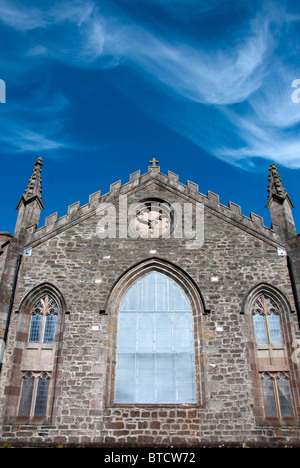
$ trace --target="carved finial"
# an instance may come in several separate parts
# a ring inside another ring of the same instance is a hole
[[[268,207],[272,199],[275,199],[282,202],[282,203],[286,200],[288,200],[292,208],[294,206],[292,202],[281,181],[276,164],[272,163],[274,164],[270,164],[269,169],[269,175],[268,200],[266,206],[267,207]]]
[[[272,224],[272,228],[279,236],[284,243],[290,238],[296,236],[296,230],[292,212],[293,204],[281,181],[276,164],[270,164],[269,169],[269,176],[268,199],[266,206],[270,211]]]
[[[285,188],[284,187],[281,181],[281,179],[278,173],[278,169],[276,165],[274,163],[269,166],[269,187],[268,189],[269,197],[273,194],[277,195],[281,197],[285,198],[286,194]]]
[[[24,196],[26,200],[27,200],[34,196],[39,196],[40,200],[42,198],[41,195],[42,191],[41,184],[42,180],[41,177],[42,159],[43,158],[39,157],[36,162],[34,167],[33,172],[29,180],[28,185],[25,191]]]
[[[33,226],[37,227],[38,225],[41,211],[44,207],[41,195],[42,191],[41,184],[42,180],[41,177],[42,163],[42,159],[43,158],[39,157],[36,162],[31,176],[28,183],[27,187],[23,195],[22,195],[16,208],[19,212],[15,228],[15,233],[18,233],[21,229],[26,228]]]

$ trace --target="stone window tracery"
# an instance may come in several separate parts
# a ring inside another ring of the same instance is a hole
[[[256,342],[261,344],[266,343],[281,343],[282,341],[281,328],[280,323],[279,310],[277,307],[269,297],[261,293],[257,298],[254,303],[252,310],[253,319],[256,338]]]
[[[25,372],[22,378],[22,385],[20,399],[18,416],[23,416],[32,417],[37,416],[46,416],[49,390],[50,378],[50,372]]]
[[[31,317],[31,322],[28,342],[31,343],[53,343],[55,336],[56,325],[58,313],[58,305],[54,298],[47,294],[38,301],[33,309]]]
[[[290,383],[290,367],[286,341],[286,333],[284,333],[283,320],[283,312],[282,308],[283,300],[276,300],[276,296],[270,289],[270,293],[262,289],[253,299],[250,307],[252,318],[254,332],[255,342],[254,350],[260,388],[264,418],[294,418],[293,401]]]
[[[293,408],[290,389],[289,382],[289,373],[285,372],[265,372],[260,374],[260,378],[262,386],[265,413],[266,417],[276,417],[278,418],[293,417]]]
[[[15,410],[17,416],[23,418],[51,418],[53,407],[54,388],[57,375],[57,366],[60,340],[61,336],[59,332],[63,319],[64,301],[60,294],[52,285],[46,283],[37,287],[26,296],[21,306],[21,314],[20,326],[22,329],[22,337],[24,340],[24,344],[19,365],[19,370],[16,369],[16,384],[18,388],[18,398]]]
[[[161,200],[146,200],[139,204],[134,204],[131,210],[129,210],[129,224],[130,232],[133,237],[139,237],[149,239],[165,238],[170,236],[174,227],[174,208],[166,202]]]

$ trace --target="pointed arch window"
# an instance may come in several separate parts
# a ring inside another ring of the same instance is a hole
[[[293,398],[290,383],[290,366],[287,349],[284,313],[285,309],[284,304],[284,300],[279,293],[267,286],[254,297],[251,303],[251,312],[253,323],[255,342],[254,350],[255,354],[256,366],[258,370],[258,378],[260,385],[262,402],[263,414],[265,418],[276,418],[278,419],[294,417],[294,409]]]
[[[47,294],[40,299],[38,301],[32,311],[30,329],[28,343],[54,343],[57,318],[59,308],[57,303],[51,295]]]
[[[37,417],[47,418],[47,421],[51,419],[56,402],[54,390],[60,364],[59,360],[60,344],[63,337],[63,326],[65,318],[66,305],[63,295],[54,285],[45,282],[38,285],[26,294],[20,305],[20,313],[17,331],[22,344],[22,353],[18,354],[18,361],[12,374],[11,385],[15,390],[8,397],[8,418],[15,417],[20,417],[20,424],[28,423],[24,417],[31,419]],[[18,404],[15,403],[18,397]]]
[[[256,341],[257,343],[261,344],[282,343],[281,325],[280,324],[279,310],[273,300],[269,297],[264,294],[260,294],[256,299],[253,306],[252,311]]]
[[[38,373],[36,372],[26,372],[22,379],[22,384],[20,400],[19,407],[19,416],[25,416],[29,417],[38,416],[46,416],[49,388],[50,378],[50,374],[45,372]]]
[[[273,417],[282,418],[293,417],[293,408],[290,389],[289,382],[289,374],[285,372],[279,372],[275,373],[269,372],[263,372],[260,376],[262,387],[264,402],[265,417]]]
[[[154,271],[141,278],[129,289],[121,303],[118,316],[117,358],[116,367],[115,390],[115,403],[122,404],[130,403],[141,404],[178,404],[191,404],[196,402],[193,315],[189,301],[180,286],[171,279],[165,275]]]

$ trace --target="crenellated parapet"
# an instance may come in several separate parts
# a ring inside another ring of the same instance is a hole
[[[138,188],[142,188],[154,182],[164,188],[171,193],[181,196],[185,202],[190,201],[194,203],[202,203],[205,210],[214,214],[257,236],[267,240],[273,244],[281,244],[277,235],[272,229],[265,226],[262,217],[256,214],[251,212],[249,217],[242,214],[241,206],[229,200],[228,207],[221,203],[218,195],[210,191],[205,195],[199,192],[198,184],[189,180],[184,184],[179,181],[179,176],[170,170],[167,175],[160,172],[160,167],[155,165],[148,168],[148,172],[141,174],[140,170],[130,174],[128,182],[124,184],[119,180],[111,184],[109,192],[102,194],[100,190],[90,195],[88,203],[80,207],[80,201],[78,201],[68,206],[67,213],[59,218],[57,212],[46,217],[44,226],[37,229],[33,226],[28,229],[27,235],[26,245],[34,245],[40,243],[45,237],[48,238],[66,229],[91,216],[95,215],[97,208],[103,204],[108,203],[118,204],[119,196],[125,195],[129,196]]]

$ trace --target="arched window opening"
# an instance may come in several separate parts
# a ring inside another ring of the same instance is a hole
[[[196,402],[193,316],[190,303],[180,286],[166,275],[153,271],[140,279],[128,290],[121,303],[118,315],[117,356],[116,363],[115,394],[115,403],[122,404],[161,404],[191,404]]]
[[[31,343],[53,343],[55,338],[55,334],[57,318],[59,308],[57,303],[53,297],[48,294],[46,294],[36,303],[32,311],[30,329],[28,342]]]
[[[289,377],[287,373],[279,373],[265,372],[260,375],[262,386],[264,404],[265,416],[267,417],[286,418],[294,416],[293,412],[293,408],[290,388],[289,383]]]
[[[280,326],[279,310],[272,300],[267,296],[261,293],[256,299],[253,306],[252,311],[256,341],[256,342],[260,344],[269,343],[267,344],[276,343],[282,343],[281,324]]]
[[[294,398],[290,384],[291,373],[289,357],[287,349],[287,316],[288,306],[287,302],[282,294],[270,285],[262,285],[252,293],[252,298],[249,304],[252,318],[252,322],[255,340],[253,349],[256,367],[258,372],[257,377],[260,384],[261,399],[259,404],[260,410],[260,415],[264,418],[276,418],[279,420],[285,418],[294,418]]]
[[[20,400],[19,407],[19,416],[33,417],[36,416],[46,416],[49,390],[50,376],[48,373],[44,372],[40,373],[34,372],[26,372],[22,379],[22,384]]]
[[[18,416],[31,418],[38,417],[51,418],[54,402],[54,392],[60,349],[59,345],[62,338],[61,332],[64,321],[64,313],[67,308],[63,297],[59,291],[49,283],[44,283],[39,285],[27,294],[20,305],[20,316],[19,325],[20,335],[24,341],[20,362],[16,367],[13,379],[14,384],[18,390],[18,399],[16,404],[17,393],[15,393],[14,408],[12,404],[11,414]]]

